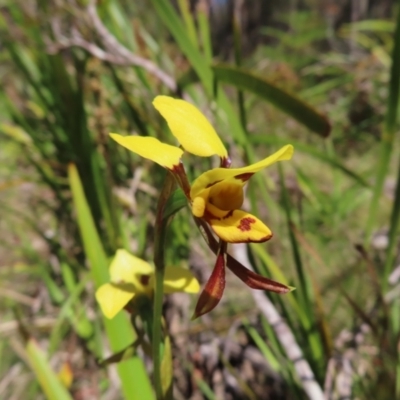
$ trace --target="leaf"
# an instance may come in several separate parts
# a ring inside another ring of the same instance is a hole
[[[363,187],[370,188],[370,184],[362,177],[349,169],[338,160],[332,157],[310,145],[291,139],[290,142],[294,147],[296,151],[301,151],[314,157],[325,163],[330,166],[339,170]],[[251,135],[250,138],[251,143],[256,145],[261,143],[268,144],[276,144],[280,145],[285,144],[289,141],[287,139],[268,135]]]
[[[108,265],[108,261],[85,196],[80,178],[76,166],[70,163],[68,170],[69,180],[81,235],[86,256],[89,260],[93,278],[97,287],[109,281]],[[140,359],[136,358],[128,360],[123,363],[119,364],[117,368],[119,373],[125,398],[131,400],[137,399],[142,400],[153,399],[153,395],[148,376],[144,368],[143,362]],[[112,350],[116,351],[133,342],[134,338],[133,333],[126,316],[121,313],[111,320],[103,317],[103,321],[111,344]]]
[[[216,65],[212,67],[216,78],[220,81],[234,86],[239,89],[248,91],[271,103],[285,113],[289,115],[308,128],[312,131],[323,137],[327,137],[330,133],[331,127],[330,123],[326,117],[297,97],[279,88],[272,83],[261,77],[255,75],[242,69],[221,65]]]
[[[181,209],[187,205],[187,200],[182,190],[180,189],[176,189],[172,194],[167,201],[166,205],[164,210],[163,219],[166,220]]]
[[[147,355],[151,354],[151,349],[149,348],[149,344],[139,340],[139,339],[134,342],[119,352],[113,354],[105,359],[100,361],[99,364],[100,367],[105,367],[105,366],[127,360],[135,356],[138,346],[141,345]]]
[[[72,400],[72,398],[57,376],[57,375],[51,368],[44,353],[34,339],[31,338],[27,340],[26,350],[29,363],[40,385],[48,400]]]
[[[365,242],[369,241],[373,230],[379,208],[379,201],[381,197],[384,185],[384,182],[388,172],[391,156],[394,147],[393,143],[395,139],[399,111],[400,95],[400,9],[399,7],[397,16],[396,29],[394,35],[394,43],[392,51],[392,62],[388,87],[389,91],[388,94],[385,120],[380,148],[379,158],[375,170],[377,171],[373,194],[370,205],[365,232]],[[385,266],[385,272],[384,276],[387,277],[387,266]],[[387,280],[384,284],[386,286]]]
[[[173,377],[172,351],[171,346],[171,341],[169,336],[166,336],[164,340],[164,350],[161,365],[161,377],[162,381],[161,381],[164,398],[168,399],[172,399]]]

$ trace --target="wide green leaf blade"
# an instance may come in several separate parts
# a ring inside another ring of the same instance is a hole
[[[68,171],[70,184],[79,227],[86,256],[90,264],[93,279],[97,287],[109,281],[108,260],[95,225],[85,196],[80,178],[76,166],[70,163]],[[118,364],[117,368],[121,381],[124,397],[129,400],[134,399],[142,400],[153,399],[153,395],[148,377],[141,359],[136,357]],[[111,321],[104,317],[104,323],[111,347],[114,352],[119,351],[134,341],[133,331],[129,324],[128,320],[124,314],[120,313],[115,317]]]
[[[331,130],[331,126],[327,118],[312,107],[293,95],[277,87],[277,86],[263,78],[255,75],[239,68],[221,65],[212,66],[216,79],[220,81],[234,86],[239,89],[250,92],[269,102],[282,111],[292,117],[312,131],[324,137],[328,136]]]

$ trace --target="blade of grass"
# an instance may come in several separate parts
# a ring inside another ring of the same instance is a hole
[[[152,2],[156,11],[173,36],[181,50],[183,51],[203,83],[208,93],[212,94],[212,73],[210,69],[207,65],[202,54],[199,51],[193,44],[188,35],[188,33],[178,15],[175,11],[170,2],[165,0],[152,0]]]
[[[48,400],[72,400],[71,396],[58,378],[56,373],[53,371],[48,362],[45,355],[34,339],[29,338],[26,347],[26,354],[30,365],[40,385]]]
[[[212,52],[212,48],[210,28],[209,21],[210,21],[207,6],[205,8],[204,3],[199,3],[197,6],[197,15],[198,19],[199,31],[201,39],[202,48],[204,56],[206,59],[208,64],[211,64],[212,58],[213,57]]]
[[[398,237],[400,221],[400,156],[399,161],[398,173],[392,212],[391,211],[389,234],[388,233],[389,242],[388,247],[386,253],[386,257],[384,266],[382,286],[383,286],[383,293],[386,293],[389,283],[389,276],[392,270],[395,265],[396,256],[397,252]]]
[[[187,35],[193,46],[197,49],[199,48],[196,29],[193,16],[190,10],[190,4],[188,0],[178,0],[178,5],[184,22],[186,27]]]
[[[280,343],[284,349],[294,368],[303,388],[310,400],[321,400],[324,398],[322,389],[316,380],[313,371],[310,366],[308,361],[298,343],[294,334],[273,304],[261,291],[253,290],[251,293],[261,313],[265,316],[269,323],[273,328]],[[234,255],[236,259],[249,269],[252,269],[245,250],[245,244],[237,244],[233,249]]]
[[[365,187],[368,188],[370,187],[369,183],[362,177],[357,174],[345,166],[339,161],[334,158],[330,157],[323,152],[318,150],[311,146],[292,139],[288,141],[295,147],[296,151],[301,151],[314,157],[320,160],[328,165],[337,169],[341,171],[346,175],[356,182]],[[249,140],[254,144],[278,144],[283,145],[288,143],[287,139],[275,136],[269,135],[250,135]]]
[[[324,137],[329,135],[331,128],[330,124],[326,117],[319,113],[313,108],[295,96],[277,87],[277,86],[263,78],[262,78],[240,68],[222,65],[214,65],[212,69],[217,79],[222,82],[230,84],[238,88],[252,93],[269,102],[304,125],[312,131]]]
[[[281,165],[278,165],[280,179],[282,191],[282,204],[286,217],[287,227],[288,225],[289,238],[293,255],[293,259],[300,284],[299,292],[300,306],[307,316],[305,333],[312,352],[313,357],[314,371],[321,372],[321,364],[324,351],[320,336],[318,334],[313,328],[316,322],[315,319],[313,305],[313,293],[311,284],[305,270],[301,256],[299,243],[294,233],[292,217],[291,206],[283,175],[283,169]]]
[[[381,196],[385,178],[387,174],[391,157],[396,130],[396,125],[398,117],[400,90],[400,8],[398,8],[396,27],[394,38],[394,42],[392,54],[392,63],[390,75],[389,92],[387,102],[387,108],[380,148],[379,160],[378,161],[376,178],[365,230],[365,242],[369,242],[375,222],[378,210],[379,200]],[[387,277],[385,272],[384,277]]]
[[[108,262],[104,249],[97,231],[87,202],[85,196],[81,182],[75,165],[70,164],[68,170],[69,179],[78,222],[85,251],[96,287],[109,281]],[[154,398],[146,371],[142,362],[139,358],[134,358],[118,364],[117,368],[120,377],[124,395],[126,399],[152,400]],[[127,346],[134,341],[133,331],[125,315],[120,312],[114,319],[109,320],[104,317],[103,321],[105,326],[112,350],[115,352]]]
[[[214,92],[214,88],[213,73],[205,58],[198,49],[194,47],[188,37],[184,26],[182,22],[172,6],[167,0],[152,0],[154,6],[158,14],[176,41],[181,50],[188,59],[201,81],[208,96],[211,97]],[[219,90],[216,100],[219,107],[225,113],[224,117],[230,124],[232,136],[239,145],[244,147],[248,153],[248,145],[245,132],[243,130],[236,112],[223,92]],[[249,158],[252,156],[248,154]]]
[[[279,362],[265,341],[260,335],[254,327],[250,325],[247,319],[243,319],[243,323],[248,333],[264,356],[272,370],[276,372],[280,372],[281,367]]]

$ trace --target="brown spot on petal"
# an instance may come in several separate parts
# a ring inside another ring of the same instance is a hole
[[[243,232],[251,230],[251,224],[253,224],[257,221],[255,219],[250,217],[246,217],[246,218],[241,219],[239,225],[237,226],[239,230],[240,230]]]
[[[222,181],[223,180],[217,180],[219,181],[215,181],[207,185],[206,188],[209,188]]]
[[[144,286],[148,286],[150,280],[150,276],[148,275],[141,275],[140,278],[140,283]]]
[[[244,182],[245,182],[251,178],[254,173],[245,173],[237,175],[236,174],[235,178],[243,181]]]

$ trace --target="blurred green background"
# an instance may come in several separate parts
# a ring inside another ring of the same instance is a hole
[[[400,171],[399,166],[400,2],[366,0],[269,2],[261,0],[226,1],[108,0],[94,2],[66,0],[2,1],[0,5],[0,304],[0,399],[152,399],[151,362],[141,350],[121,364],[100,368],[98,360],[128,346],[135,338],[125,313],[110,322],[103,319],[94,298],[95,287],[108,280],[108,262],[119,247],[145,259],[153,260],[155,208],[165,174],[160,167],[133,155],[112,142],[107,133],[150,135],[174,145],[167,127],[150,103],[159,93],[184,98],[198,106],[210,120],[228,148],[234,167],[260,160],[288,142],[296,147],[293,160],[259,173],[248,184],[244,207],[259,216],[275,233],[270,243],[232,247],[231,253],[257,272],[298,288],[289,295],[254,293],[229,273],[223,302],[211,313],[190,323],[197,296],[176,293],[165,298],[164,313],[171,337],[173,356],[174,399],[400,399],[400,259],[399,255]],[[177,213],[170,227],[166,252],[166,264],[189,266],[202,284],[207,280],[215,260],[196,229],[187,208]],[[190,179],[216,164],[216,160],[184,157]]]

